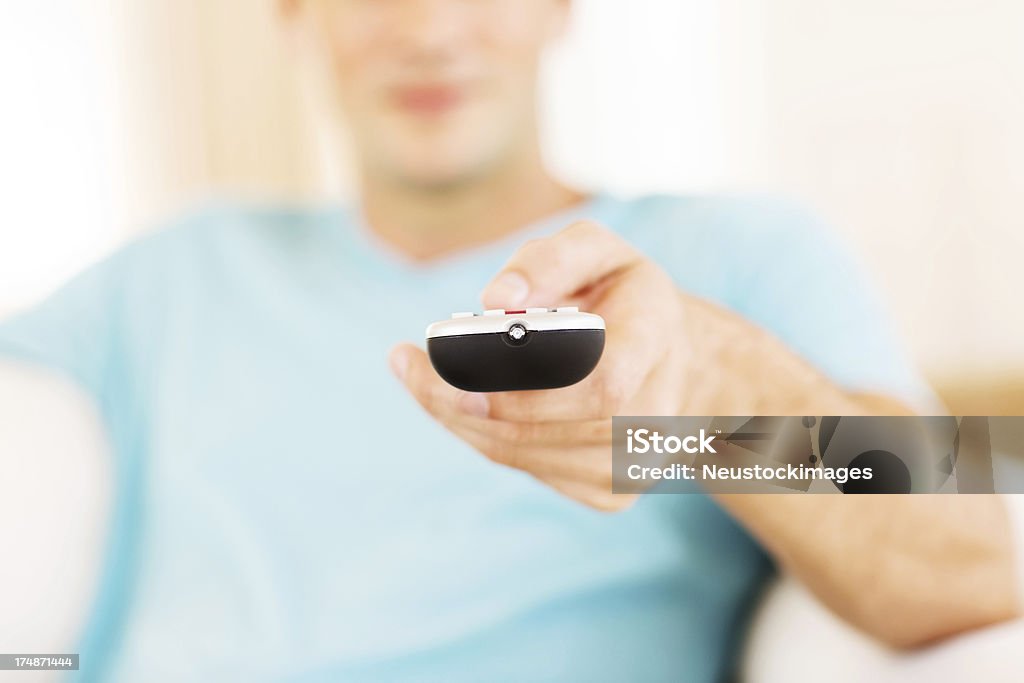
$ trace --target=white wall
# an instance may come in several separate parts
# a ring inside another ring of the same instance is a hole
[[[1024,78],[1024,4],[1018,0],[774,0],[770,3],[736,0],[729,25],[735,32],[733,76],[729,78],[742,128],[754,142],[733,168],[736,180],[775,188],[812,201],[858,248],[886,292],[906,336],[921,363],[937,374],[1010,365],[1024,370],[1024,322],[1019,295],[1024,289]]]
[[[0,6],[0,314],[29,302],[117,243],[123,218],[121,202],[126,157],[119,132],[123,119],[118,99],[113,34],[109,13],[97,12],[99,1],[54,0],[44,3],[5,3]]]
[[[722,33],[720,5],[716,2],[688,0],[632,0],[627,7],[619,0],[585,0],[578,2],[570,33],[551,53],[543,109],[548,157],[556,171],[584,185],[606,187],[627,193],[708,190],[728,181],[732,169],[728,165],[722,54],[719,49]]]
[[[1020,41],[1024,4],[1016,0],[771,0],[632,0],[578,0],[573,32],[552,55],[544,113],[550,160],[559,172],[579,182],[628,192],[770,188],[805,200],[845,234],[877,276],[916,356],[934,374],[975,367],[1024,367],[1024,318],[1016,314],[1015,292],[1024,291],[1021,197],[1024,193],[1024,55]],[[0,236],[0,313],[30,304],[74,270],[191,197],[224,187],[281,195],[342,194],[345,189],[327,184],[318,157],[330,155],[319,139],[276,24],[272,0],[53,0],[0,5],[0,64],[5,101],[0,111],[0,177],[6,198]]]

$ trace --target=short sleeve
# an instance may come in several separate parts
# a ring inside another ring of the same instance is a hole
[[[0,323],[0,356],[39,364],[67,375],[96,397],[103,397],[111,375],[119,305],[120,259],[114,256],[90,268],[74,278],[38,305]]]
[[[900,343],[879,296],[851,252],[830,229],[801,207],[771,197],[709,197],[691,198],[648,198],[633,213],[633,224],[624,231],[671,274],[682,289],[725,306],[776,335],[794,351],[846,389],[894,396],[923,412],[941,411],[941,405],[917,372]]]
[[[753,241],[758,252],[748,260],[753,261],[745,292],[741,293],[742,312],[752,320],[771,329],[794,350],[846,389],[894,396],[923,412],[941,411],[941,404],[918,372],[902,345],[880,295],[849,248],[831,230],[805,211],[783,205],[768,214],[768,222]]]

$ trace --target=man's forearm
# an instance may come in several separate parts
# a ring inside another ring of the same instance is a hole
[[[827,605],[845,619],[893,646],[910,647],[1019,615],[1020,607],[1010,524],[1005,507],[998,496],[875,496],[723,495],[718,499],[764,546],[785,569],[801,580]],[[686,308],[697,361],[687,380],[694,391],[682,414],[707,415],[908,415],[906,406],[892,399],[847,393],[785,347],[781,341],[734,314],[700,300],[687,298]]]
[[[877,496],[723,495],[718,500],[757,538],[784,568],[803,582],[839,616],[895,647],[911,647],[1021,615],[1009,519],[1000,497],[993,495],[937,495]]]
[[[689,375],[683,379],[689,389],[680,415],[902,415],[912,413],[907,406],[896,400],[882,396],[850,394],[839,387],[821,372],[794,353],[778,338],[734,313],[709,302],[682,294],[693,359],[689,364]]]

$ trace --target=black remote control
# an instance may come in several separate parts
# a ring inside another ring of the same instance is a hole
[[[581,312],[575,307],[517,309],[515,310],[492,309],[480,313],[454,313],[451,319],[432,323],[426,330],[426,344],[429,357],[437,373],[450,384],[464,390],[478,392],[550,389],[572,385],[586,378],[596,366],[603,352],[605,340],[605,322],[599,315]]]

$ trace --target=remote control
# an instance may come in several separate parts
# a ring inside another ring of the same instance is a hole
[[[426,329],[426,344],[429,357],[437,373],[451,385],[471,392],[486,392],[549,389],[572,385],[586,378],[596,366],[603,352],[605,340],[605,322],[600,316],[579,311],[577,307],[515,309],[492,309],[482,313],[454,313],[450,319],[433,323]]]

